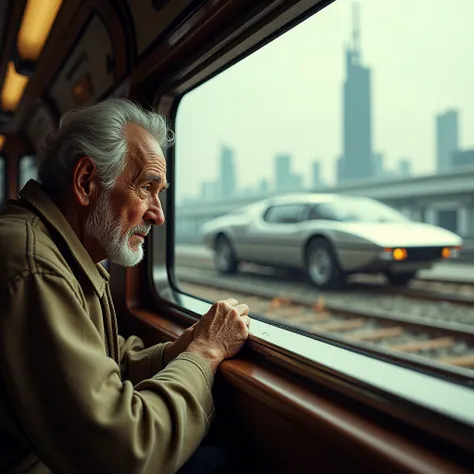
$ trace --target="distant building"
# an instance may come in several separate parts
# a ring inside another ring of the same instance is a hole
[[[363,66],[361,60],[359,18],[359,13],[356,4],[354,10],[353,45],[346,48],[346,78],[343,88],[343,154],[340,167],[340,181],[369,178],[374,175],[373,165],[371,101],[371,72],[369,68]]]
[[[301,174],[292,174],[291,177],[291,184],[290,191],[301,191],[303,188],[303,178]]]
[[[291,155],[287,154],[280,154],[275,157],[275,174],[276,192],[291,192],[298,191],[302,189],[302,179],[301,175],[294,174],[291,169]]]
[[[275,176],[276,192],[288,192],[290,189],[292,184],[291,181],[291,156],[288,154],[283,154],[275,156]]]
[[[318,161],[313,161],[312,166],[312,187],[316,189],[317,188],[321,186],[321,163]]]
[[[219,188],[218,183],[214,182],[203,182],[201,185],[201,199],[204,201],[217,201],[219,198]]]
[[[234,153],[232,149],[224,146],[221,150],[220,163],[220,194],[217,198],[224,199],[233,199],[236,195],[236,179],[234,159]]]
[[[260,194],[264,195],[269,193],[269,183],[267,179],[263,179],[261,180],[260,180],[258,188],[259,194]]]
[[[376,177],[381,177],[385,175],[384,162],[384,157],[382,153],[378,152],[373,154],[372,164],[373,170],[373,176]]]
[[[437,164],[437,168],[438,172],[449,171],[452,165],[452,156],[458,149],[458,112],[455,110],[449,110],[443,114],[436,116],[436,142]]]
[[[474,149],[470,149],[468,150],[459,150],[453,153],[452,158],[452,166],[454,167],[470,165],[474,165]]]
[[[411,175],[411,162],[407,159],[402,159],[399,161],[398,168],[398,172],[401,177],[407,177]]]
[[[336,164],[336,173],[337,183],[340,183],[344,181],[344,160],[342,156],[338,158]]]

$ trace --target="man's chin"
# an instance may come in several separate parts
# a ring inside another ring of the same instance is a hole
[[[137,265],[142,261],[144,256],[144,252],[142,246],[140,246],[133,248],[130,245],[127,252],[121,252],[117,255],[112,255],[108,258],[113,262],[119,265],[126,267],[133,267]]]

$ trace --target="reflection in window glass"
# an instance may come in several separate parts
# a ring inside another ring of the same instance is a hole
[[[21,158],[19,164],[19,189],[23,188],[24,185],[31,179],[37,180],[38,172],[36,158],[33,156],[26,155]]]
[[[442,370],[474,375],[474,342],[461,332],[450,335],[432,326],[446,320],[471,329],[474,325],[474,310],[451,300],[449,312],[438,301],[453,292],[462,300],[461,287],[474,288],[474,203],[471,196],[474,179],[474,66],[464,59],[472,55],[474,4],[471,0],[457,0],[454,8],[432,0],[386,2],[365,0],[356,3],[339,0],[187,95],[181,100],[176,119],[176,181],[175,272],[181,289],[210,301],[236,295],[249,303],[252,313],[313,334],[328,336],[363,349],[367,348],[436,365]],[[303,221],[291,226],[268,226],[264,219],[269,208],[288,204],[306,207]],[[403,288],[403,297],[392,297]]]

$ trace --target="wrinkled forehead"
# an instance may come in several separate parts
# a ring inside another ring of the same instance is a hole
[[[166,163],[163,152],[157,140],[148,132],[142,128],[133,124],[128,124],[125,133],[127,141],[127,162],[126,169],[130,173],[137,175],[145,172],[154,174],[161,177],[162,181],[166,183]]]

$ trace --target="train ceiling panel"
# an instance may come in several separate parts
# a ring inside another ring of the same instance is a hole
[[[38,150],[42,139],[47,131],[53,128],[55,122],[48,108],[42,103],[36,110],[33,114],[27,125],[26,130],[28,136],[35,150]]]
[[[128,0],[128,5],[133,18],[136,42],[137,50],[137,54],[141,55],[146,49],[174,23],[177,18],[181,16],[186,9],[191,3],[196,3],[191,0]]]
[[[61,113],[73,108],[85,105],[99,99],[114,86],[115,72],[112,41],[106,28],[99,16],[94,15],[82,35],[73,52],[60,71],[50,90],[50,95]]]

